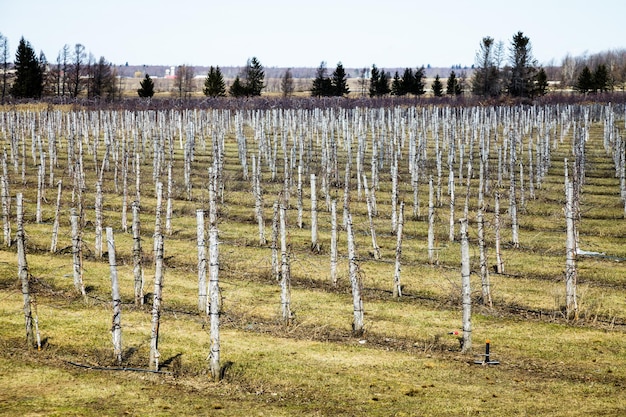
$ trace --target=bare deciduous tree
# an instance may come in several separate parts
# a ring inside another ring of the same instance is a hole
[[[281,90],[284,98],[285,97],[290,97],[293,95],[294,89],[294,82],[290,67],[285,72],[281,80]]]
[[[74,51],[72,58],[73,60],[68,69],[69,75],[69,91],[71,96],[75,98],[83,91],[85,84],[82,77],[86,74],[87,65],[86,62],[87,56],[85,52],[85,47],[81,44],[75,44]]]
[[[175,82],[175,88],[179,98],[184,99],[190,98],[193,91],[193,84],[194,72],[194,68],[185,64],[178,66],[176,71]]]
[[[1,103],[4,104],[5,98],[8,92],[7,90],[8,86],[9,71],[9,48],[8,39],[0,33],[0,65],[2,70],[1,85]]]

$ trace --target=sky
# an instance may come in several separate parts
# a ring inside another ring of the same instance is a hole
[[[534,56],[540,64],[560,63],[567,54],[574,56],[626,48],[626,0],[527,0],[511,2],[504,0],[441,1],[399,0],[219,0],[0,0],[0,32],[8,39],[12,57],[22,35],[37,52],[44,52],[49,62],[55,61],[63,45],[83,44],[87,52],[118,65],[144,65],[243,66],[250,57],[257,57],[264,67],[318,67],[323,60],[330,68],[340,62],[347,68],[368,68],[375,64],[380,68],[417,67],[430,65],[434,67],[471,66],[483,37],[488,36],[509,46],[514,34],[521,30],[530,39]]]

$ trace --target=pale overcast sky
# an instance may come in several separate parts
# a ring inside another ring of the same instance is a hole
[[[543,65],[553,59],[558,64],[566,54],[577,55],[626,48],[626,0],[526,0],[510,2],[503,0],[452,0],[436,1],[384,0],[318,0],[310,1],[288,0],[104,0],[0,0],[0,31],[9,41],[12,57],[22,35],[38,53],[42,50],[53,63],[64,44],[82,43],[97,59],[102,56],[114,64],[149,65],[198,65],[241,66],[253,55],[266,67],[317,67],[322,60],[331,67],[341,61],[345,67],[402,67],[472,65],[481,40],[486,35],[502,41],[508,46],[514,33],[521,31],[530,38],[535,58]]]

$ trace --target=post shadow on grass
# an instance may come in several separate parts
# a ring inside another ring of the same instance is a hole
[[[178,353],[168,358],[159,365],[160,370],[167,367],[171,369],[171,374],[176,377],[181,375],[182,365],[182,353]]]
[[[127,362],[139,349],[139,347],[128,347],[122,354],[122,362]]]

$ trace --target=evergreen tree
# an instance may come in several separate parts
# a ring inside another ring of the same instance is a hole
[[[289,97],[293,94],[294,90],[294,82],[290,67],[285,72],[281,80],[281,90],[283,94],[283,97]]]
[[[546,94],[548,89],[548,84],[547,75],[544,69],[540,68],[536,75],[535,80],[534,92],[533,95],[536,96],[542,96]]]
[[[511,49],[510,62],[511,66],[510,71],[510,77],[508,87],[509,94],[514,97],[530,97],[533,91],[533,80],[535,79],[536,63],[532,55],[532,50],[530,41],[528,37],[524,36],[523,32],[519,31],[513,37],[511,45]]]
[[[229,89],[229,94],[233,97],[242,97],[247,95],[247,90],[241,80],[238,74]]]
[[[462,88],[460,84],[458,79],[457,79],[455,71],[451,71],[451,72],[447,80],[446,90],[446,94],[449,95],[460,95],[462,92]]]
[[[389,74],[383,70],[379,70],[374,64],[371,69],[370,86],[369,91],[370,97],[379,97],[383,96],[388,95],[391,91],[389,84]]]
[[[320,65],[316,71],[316,75],[313,81],[311,92],[311,95],[315,97],[326,97],[332,95],[332,83],[330,78],[328,78],[327,73],[326,63],[322,61]]]
[[[426,93],[424,80],[425,76],[425,70],[423,66],[417,70],[413,75],[413,81],[411,87],[411,89],[407,91],[417,96],[420,96]]]
[[[248,60],[246,67],[245,74],[245,79],[244,88],[247,96],[260,96],[261,92],[264,87],[264,79],[265,75],[263,67],[255,56],[252,59]]]
[[[487,97],[495,97],[499,96],[501,92],[500,81],[500,70],[498,64],[499,53],[498,48],[495,44],[493,38],[489,37],[484,37],[481,42],[479,51],[477,52],[475,62],[475,69],[472,82],[472,92],[477,95]]]
[[[31,45],[22,37],[19,43],[16,54],[14,66],[15,68],[15,79],[10,93],[17,98],[40,98],[43,92],[43,76],[44,72],[39,62]]]
[[[349,94],[350,91],[347,85],[347,76],[344,68],[341,62],[339,62],[336,68],[331,77],[332,93],[333,96],[342,97]]]
[[[609,76],[607,68],[605,64],[600,64],[596,69],[593,74],[593,92],[605,92],[609,90],[610,83]]]
[[[394,75],[391,87],[391,94],[395,96],[401,96],[406,94],[403,90],[402,81],[399,75],[398,71],[396,71]]]
[[[576,83],[574,88],[583,94],[586,94],[592,91],[594,87],[594,83],[593,76],[588,66],[585,66],[579,75]]]
[[[215,67],[211,66],[205,80],[203,92],[206,96],[211,97],[226,97],[226,88],[222,73],[219,66]]]
[[[413,72],[413,70],[409,68],[405,68],[404,72],[401,79],[401,86],[399,95],[403,96],[414,91],[415,78]]]
[[[154,93],[154,83],[148,73],[147,75],[147,72],[144,78],[140,83],[140,87],[137,91],[139,97],[144,98],[149,98],[153,97]]]
[[[389,73],[388,73],[383,70],[380,72],[380,76],[377,89],[378,96],[383,96],[388,95],[391,91],[389,84]]]
[[[433,95],[436,97],[441,97],[443,94],[443,85],[441,81],[440,80],[439,74],[437,74],[433,83],[432,86]]]
[[[375,97],[380,95],[378,90],[380,81],[380,73],[376,65],[373,65],[370,74],[370,80],[369,93],[370,97]]]

